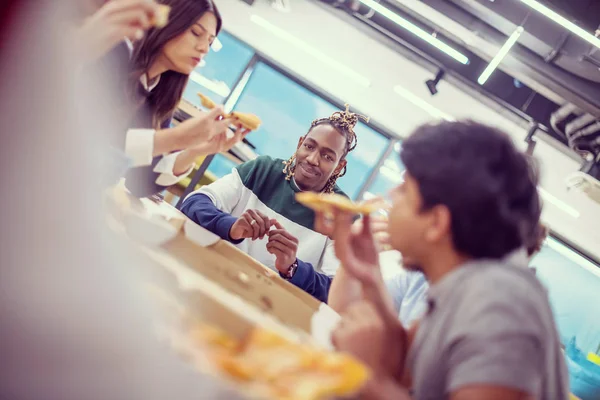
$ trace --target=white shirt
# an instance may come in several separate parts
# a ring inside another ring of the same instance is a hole
[[[140,167],[149,165],[152,163],[154,147],[154,136],[156,132],[154,129],[129,129],[126,134],[125,147],[125,154],[131,159],[131,167]],[[186,171],[179,175],[175,175],[174,171],[174,167],[177,157],[181,151],[163,155],[152,171],[160,174],[155,181],[156,184],[162,186],[170,186],[177,183],[190,174],[194,167],[194,164]],[[140,77],[140,82],[146,91],[151,92],[158,84],[160,80],[160,76],[156,78],[151,82],[148,82],[146,73]],[[131,52],[132,47],[131,42],[125,40]]]

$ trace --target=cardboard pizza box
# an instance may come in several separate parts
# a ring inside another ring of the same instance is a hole
[[[123,188],[116,187],[110,194],[113,206],[112,223],[117,230],[150,249],[161,249],[191,270],[201,275],[202,279],[210,280],[226,291],[239,297],[262,312],[276,319],[288,327],[300,330],[312,336],[320,346],[331,348],[330,336],[333,329],[339,320],[339,315],[328,306],[320,302],[307,293],[281,278],[278,274],[250,257],[234,246],[196,224],[174,207],[164,202],[157,202],[147,199],[135,201],[123,195]]]

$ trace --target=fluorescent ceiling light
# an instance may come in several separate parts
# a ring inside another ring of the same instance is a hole
[[[504,44],[499,51],[486,68],[478,79],[478,83],[481,85],[485,84],[491,75],[496,69],[518,40],[524,31],[524,27],[518,27],[511,35]]]
[[[572,207],[567,204],[551,194],[544,189],[538,186],[538,191],[541,197],[546,201],[552,204],[560,209],[574,218],[579,218],[580,214],[579,211]]]
[[[190,75],[190,79],[196,83],[202,86],[223,97],[229,96],[231,90],[228,85],[221,81],[216,82],[208,79],[199,73],[194,70]]]
[[[596,37],[557,13],[556,12],[534,0],[519,0],[531,8],[552,20],[556,23],[567,29],[584,40],[600,49],[600,38]]]
[[[263,18],[256,15],[251,15],[251,21],[255,23],[273,34],[312,56],[327,65],[345,75],[360,85],[365,87],[369,87],[371,83],[369,79],[359,74],[345,65],[316,49],[307,43],[301,40],[284,30],[272,24]]]
[[[455,118],[449,115],[438,109],[429,103],[418,96],[399,85],[394,87],[394,91],[401,96],[410,102],[414,105],[422,109],[435,118],[443,119],[449,121],[455,121]]]
[[[217,38],[215,38],[211,46],[211,49],[215,52],[219,52],[223,47],[222,42]]]
[[[373,0],[359,0],[359,1],[382,15],[436,48],[445,53],[460,63],[465,65],[469,63],[469,58],[444,42],[438,39],[426,31],[387,8],[384,7],[380,4]]]

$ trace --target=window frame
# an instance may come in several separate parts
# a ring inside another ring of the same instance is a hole
[[[255,49],[249,44],[230,32],[226,31],[228,35],[239,41],[249,47],[254,49],[254,55],[245,68],[242,73],[225,102],[225,111],[233,110],[244,92],[251,76],[257,65],[261,63],[277,72],[297,85],[307,90],[316,96],[330,103],[339,109],[345,109],[343,101],[310,82],[296,75],[291,71],[277,63],[273,59],[261,52]],[[376,161],[367,178],[360,187],[357,193],[357,198],[362,198],[363,194],[376,178],[379,169],[393,150],[395,145],[400,139],[375,121],[371,120],[368,124],[368,127],[388,140],[387,145],[381,155]],[[245,141],[249,145],[254,148],[251,142]],[[354,109],[356,113],[360,113],[360,109]]]
[[[238,36],[225,29],[226,33],[233,38],[254,51],[253,55],[241,72],[231,89],[230,93],[225,100],[224,105],[226,112],[233,109],[242,95],[257,64],[262,63],[271,68],[296,84],[306,89],[316,96],[332,104],[340,109],[344,109],[344,101],[330,94],[311,82],[297,75],[245,41]],[[369,175],[358,191],[357,198],[361,198],[374,181],[381,166],[393,151],[396,143],[402,143],[402,139],[371,119],[368,126],[373,130],[388,139],[388,145],[372,168]],[[560,243],[600,268],[600,261],[590,255],[561,235],[551,230],[549,235]],[[206,157],[206,160],[196,173],[203,175],[213,157]],[[176,119],[183,121],[191,116],[179,109],[176,113]],[[245,143],[251,147],[255,148],[251,143],[244,139]],[[359,114],[361,109],[355,109]]]

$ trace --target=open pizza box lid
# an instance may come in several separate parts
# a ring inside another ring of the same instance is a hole
[[[206,325],[218,328],[234,338],[244,341],[259,328],[273,333],[289,342],[312,347],[320,347],[313,336],[299,329],[287,326],[273,316],[263,312],[257,307],[247,302],[239,296],[230,292],[202,274],[190,268],[168,252],[161,249],[151,249],[146,246],[134,246],[142,257],[141,269],[142,281],[148,287],[161,289],[148,291],[150,301],[154,298],[157,308],[163,317],[157,320],[158,333],[164,333],[164,337],[169,340],[173,350],[179,352],[202,372],[210,374],[227,386],[237,390],[249,399],[262,398],[261,392],[254,392],[252,383],[229,378],[219,365],[207,358],[202,346],[189,337],[190,330],[197,324]],[[358,379],[366,379],[360,373],[357,377],[351,373],[344,379],[349,379],[345,385]],[[184,314],[193,314],[193,320],[188,318],[178,318]],[[309,378],[304,377],[304,384],[311,382]],[[183,313],[178,312],[179,305],[184,309]]]
[[[148,262],[145,268],[146,283],[150,283],[183,304],[193,317],[203,322],[217,326],[237,338],[244,338],[254,327],[258,326],[272,331],[294,342],[312,342],[310,336],[299,330],[288,327],[272,316],[263,312],[258,308],[247,302],[239,296],[232,293],[210,279],[193,270],[165,251],[144,248],[140,250]]]
[[[184,225],[184,231],[162,246],[165,250],[191,269],[216,283],[226,290],[239,296],[249,303],[290,327],[301,330],[313,336],[319,345],[331,348],[330,334],[341,317],[326,304],[320,302],[305,292],[280,278],[279,275],[253,259],[231,244],[218,238],[206,248],[199,244],[198,235],[206,237],[214,235],[188,220]],[[211,241],[202,239],[202,243],[210,243]]]
[[[331,348],[330,334],[340,318],[336,312],[307,293],[284,280],[276,273],[252,258],[231,244],[196,224],[175,208],[164,202],[155,202],[149,199],[136,200],[128,197],[125,189],[120,185],[111,190],[108,196],[111,210],[113,228],[125,234],[135,241],[144,245],[149,249],[162,249],[190,271],[200,274],[202,279],[207,279],[215,283],[222,289],[241,298],[246,302],[288,326],[312,335],[319,345]]]

